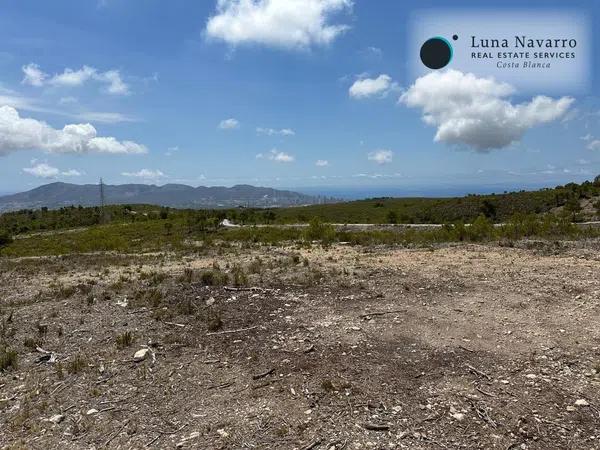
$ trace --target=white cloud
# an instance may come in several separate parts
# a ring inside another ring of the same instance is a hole
[[[379,59],[383,57],[383,53],[382,49],[379,48],[374,46],[368,46],[363,52],[364,55],[372,57]]]
[[[122,79],[119,70],[110,70],[103,73],[98,74],[95,78],[100,81],[108,83],[107,92],[114,95],[128,95],[130,92],[129,87]]]
[[[593,139],[593,136],[589,133],[584,136],[580,137],[580,139],[585,141],[589,141]]]
[[[67,177],[75,177],[82,176],[83,174],[83,173],[75,169],[69,169],[69,170],[62,172],[61,175]]]
[[[121,113],[113,112],[100,112],[88,111],[90,112],[85,112],[75,115],[78,119],[94,122],[114,124],[114,123],[133,122],[138,122],[138,119]]]
[[[57,176],[61,172],[55,167],[53,167],[45,163],[40,163],[31,167],[22,169],[24,172],[39,178],[53,178]]]
[[[39,67],[37,64],[31,63],[30,64],[23,66],[22,70],[25,76],[21,83],[26,84],[38,87],[43,86],[45,80],[47,76]]]
[[[34,176],[40,178],[55,178],[59,176],[70,177],[77,176],[81,176],[83,173],[75,169],[70,169],[66,171],[61,172],[58,168],[51,166],[46,163],[37,163],[37,160],[33,159],[31,162],[32,166],[33,167],[23,168],[23,172]]]
[[[267,159],[272,161],[286,163],[291,163],[296,159],[291,155],[284,152],[279,151],[275,149],[273,149],[266,154],[260,153],[256,155],[256,159]]]
[[[57,74],[50,78],[48,81],[49,84],[57,86],[62,86],[71,87],[80,86],[89,80],[93,78],[96,73],[96,69],[88,66],[84,66],[78,70],[73,70],[67,67],[62,74]]]
[[[58,103],[61,105],[78,103],[78,99],[76,97],[68,96],[66,97],[62,97],[60,98]]]
[[[299,49],[308,48],[315,45],[327,45],[349,28],[347,25],[331,24],[330,19],[335,14],[352,8],[352,0],[217,0],[216,15],[209,18],[206,27],[206,33],[209,38],[221,40],[233,46],[244,44],[258,44],[287,49]]]
[[[142,169],[137,172],[122,172],[121,175],[126,177],[130,177],[146,179],[157,179],[167,177],[161,170]]]
[[[260,127],[256,128],[256,130],[257,135],[263,135],[272,136],[276,135],[285,136],[294,136],[296,133],[291,129],[287,128],[278,130],[277,129],[269,128],[264,128]]]
[[[382,164],[391,163],[393,159],[393,152],[389,150],[378,150],[368,153],[368,160],[374,161],[378,164]]]
[[[434,141],[452,144],[463,144],[473,148],[477,151],[488,151],[493,149],[506,147],[520,140],[526,131],[535,126],[558,119],[566,113],[574,101],[573,97],[563,97],[557,100],[544,96],[536,96],[531,101],[514,105],[505,98],[514,93],[514,89],[509,84],[496,82],[493,78],[478,78],[472,74],[467,74],[454,70],[439,72],[432,72],[420,78],[401,96],[400,101],[410,107],[422,107],[424,123],[437,127]]]
[[[361,99],[376,96],[385,97],[390,91],[399,89],[397,83],[393,82],[390,76],[385,74],[381,74],[376,78],[365,78],[364,75],[359,77],[349,89],[349,96],[356,99]]]
[[[119,141],[113,137],[98,137],[96,129],[90,124],[72,124],[66,125],[61,129],[54,129],[44,122],[29,118],[22,118],[14,107],[2,106],[0,110],[0,156],[19,150],[42,150],[48,153],[74,153],[78,154],[93,153],[128,154],[148,153],[146,147],[131,141]]]
[[[315,165],[318,167],[324,167],[329,166],[329,162],[326,160],[322,160],[320,159],[316,161]]]
[[[169,147],[165,153],[165,156],[172,156],[178,152],[180,150],[178,146],[172,146],[174,147]]]
[[[588,149],[594,151],[600,151],[600,140],[598,139],[594,139],[589,142],[587,146]]]
[[[46,85],[65,87],[75,87],[80,86],[89,81],[93,80],[107,85],[106,92],[115,95],[126,95],[130,93],[129,87],[122,79],[120,72],[114,69],[104,72],[100,72],[96,69],[92,67],[84,65],[81,69],[75,70],[66,67],[63,72],[50,77],[49,75],[43,72],[37,64],[31,63],[22,67],[24,74],[23,83],[39,87]]]
[[[218,126],[219,129],[224,130],[230,130],[237,129],[240,127],[240,123],[237,119],[231,118],[229,118],[221,121]]]

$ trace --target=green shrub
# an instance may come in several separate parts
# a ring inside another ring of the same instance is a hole
[[[0,230],[0,248],[8,245],[12,243],[13,239],[11,235],[6,231],[2,230]]]
[[[313,241],[320,241],[322,244],[327,245],[331,243],[335,240],[336,236],[336,232],[334,228],[331,224],[327,224],[323,222],[318,218],[314,217],[311,221],[304,234],[306,240]]]
[[[17,369],[17,362],[18,356],[16,351],[6,348],[0,348],[0,372],[6,371],[10,369]]]
[[[117,347],[117,348],[122,349],[129,347],[133,344],[134,340],[134,338],[133,334],[129,331],[126,331],[121,334],[115,337],[115,343]]]
[[[212,270],[204,271],[200,277],[202,284],[209,286],[221,286],[227,284],[229,280],[229,278],[227,274],[219,270],[214,269]]]

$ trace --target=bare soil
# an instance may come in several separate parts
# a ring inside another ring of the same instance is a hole
[[[209,256],[145,255],[96,255],[10,260],[0,260],[0,307],[3,343],[18,352],[18,366],[0,373],[0,448],[159,448],[356,449],[365,448],[458,449],[600,449],[600,243],[528,242],[511,249],[494,245],[460,245],[426,249],[332,247],[327,249],[236,247]],[[201,271],[218,267],[231,278],[226,286],[209,286]],[[135,362],[134,353],[148,348],[144,360]],[[243,274],[234,289],[233,273]],[[127,330],[133,342],[122,342]]]

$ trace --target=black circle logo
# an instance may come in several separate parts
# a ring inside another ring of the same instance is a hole
[[[422,46],[420,50],[420,56],[421,60],[425,66],[431,69],[440,69],[446,66],[452,60],[453,52],[451,44],[443,37],[434,37],[427,40]]]

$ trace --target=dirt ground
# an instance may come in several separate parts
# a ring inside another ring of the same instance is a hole
[[[2,342],[18,354],[17,366],[0,373],[0,448],[51,448],[356,449],[600,449],[600,243],[528,243],[509,248],[496,245],[459,245],[428,249],[362,248],[339,245],[329,248],[233,248],[209,255],[94,255],[0,261],[0,305]],[[230,277],[223,285],[202,273],[207,270]]]

